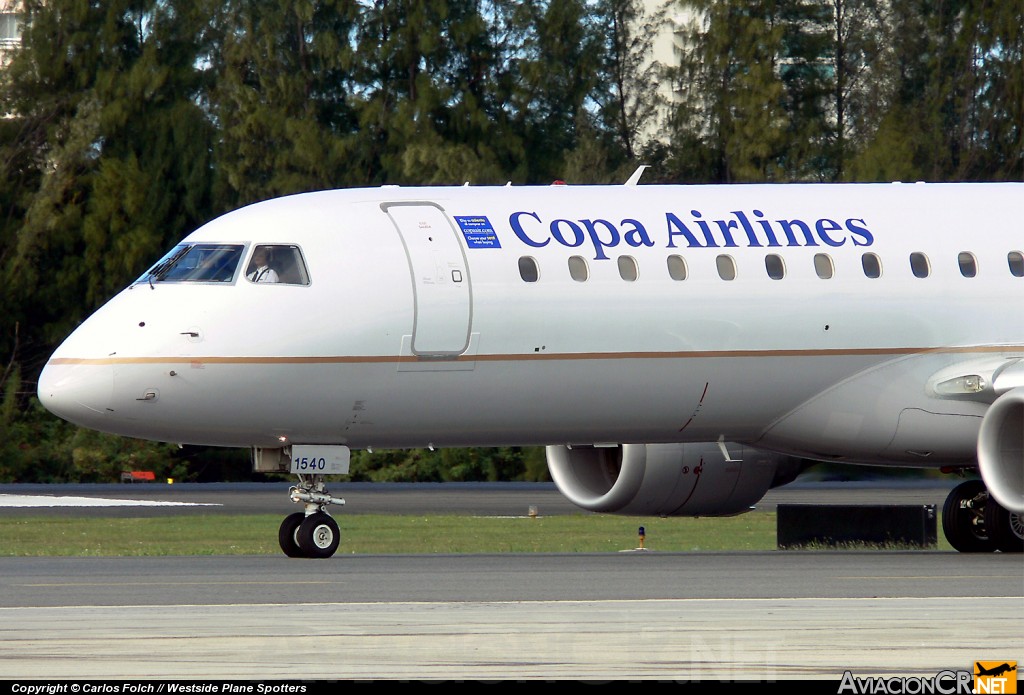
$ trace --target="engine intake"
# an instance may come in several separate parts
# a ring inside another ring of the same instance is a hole
[[[547,446],[547,459],[549,471],[560,492],[579,507],[596,512],[643,516],[728,516],[748,511],[770,488],[793,481],[802,466],[800,459],[733,444],[726,444],[731,460],[727,460],[718,443],[626,444],[611,446]]]
[[[1024,386],[1010,390],[998,398],[988,409],[982,421],[979,432],[977,454],[981,475],[990,494],[1008,511],[1024,514]]]

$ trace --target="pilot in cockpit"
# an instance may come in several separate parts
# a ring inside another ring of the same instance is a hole
[[[270,259],[268,251],[265,247],[257,247],[254,252],[249,266],[251,270],[247,275],[248,280],[252,282],[260,282],[275,283],[279,282],[279,278],[278,274],[270,265]]]

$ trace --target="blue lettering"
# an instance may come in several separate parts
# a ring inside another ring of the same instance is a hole
[[[582,229],[572,221],[559,219],[554,221],[550,224],[550,228],[553,238],[563,245],[569,247],[578,247],[584,242],[584,235]],[[573,241],[569,242],[562,234],[562,227],[564,223],[572,231]]]
[[[539,222],[541,221],[539,217],[536,213],[520,212],[510,214],[509,223],[517,237],[530,247],[539,248],[546,246],[551,240],[546,238],[543,242],[534,242],[526,233],[520,223],[519,218],[522,216],[532,217]]]
[[[701,219],[701,213],[696,210],[691,210],[691,215],[695,218],[694,222],[701,228],[707,241],[708,247],[716,247],[718,246],[710,229],[707,223]],[[732,241],[731,238],[727,238],[727,243]],[[733,242],[731,245],[736,246]],[[725,245],[730,245],[729,243]]]
[[[843,227],[831,219],[822,218],[817,221],[816,228],[819,238],[828,245],[834,247],[843,246],[846,242],[846,237],[844,236],[841,241],[837,241],[828,236],[828,232],[837,231],[843,229]]]
[[[771,227],[770,222],[764,219],[764,214],[761,210],[754,209],[753,214],[763,219],[758,219],[758,224],[764,231],[769,247],[777,247],[781,246]],[[733,214],[742,215],[738,212]]]
[[[605,220],[598,219],[596,220],[580,220],[586,228],[589,235],[596,250],[596,254],[593,260],[606,260],[609,258],[604,252],[604,248],[617,246],[620,240],[620,236],[616,226]],[[602,240],[597,229],[598,225],[608,230],[609,234],[609,239],[607,243]]]
[[[761,247],[762,245],[756,237],[755,232],[745,214],[740,211],[732,211],[732,214],[736,216],[744,230],[748,240],[748,247]],[[719,225],[723,224],[720,220]],[[732,226],[736,226],[734,222]]]
[[[806,241],[806,246],[817,246],[819,245],[813,236],[809,226],[804,222],[797,219],[791,220],[776,220],[782,227],[788,241],[788,246],[799,246],[801,245],[793,232],[793,227],[798,227],[803,234]]]
[[[846,220],[846,227],[854,237],[853,242],[854,246],[868,246],[872,245],[874,238],[872,234],[866,227],[866,222],[862,219],[851,218]],[[858,240],[858,236],[862,241]]]
[[[683,235],[687,243],[687,246],[693,248],[704,248],[706,247],[697,241],[697,240],[687,227],[677,216],[672,213],[666,213],[666,218],[668,225],[668,248],[676,248],[674,236]]]
[[[699,210],[691,210],[692,220],[684,221],[672,212],[665,213],[667,228],[667,248],[677,248],[683,245],[690,248],[738,247],[736,232],[742,231],[740,238],[748,248],[817,246],[842,247],[849,241],[855,246],[871,246],[875,238],[863,218],[846,218],[843,224],[831,218],[820,218],[811,224],[797,218],[768,220],[760,209],[751,209],[749,213],[742,210],[731,210],[732,219],[705,220]],[[594,250],[594,260],[606,260],[610,258],[608,251],[623,243],[634,248],[656,246],[655,242],[642,222],[633,218],[623,218],[618,225],[607,219],[593,218],[574,220],[556,219],[548,224],[548,235],[536,237],[545,223],[536,212],[518,211],[510,214],[509,224],[516,236],[529,247],[540,248],[547,246],[553,240],[568,248],[581,247],[588,239]],[[542,227],[527,231],[529,218]],[[689,225],[695,225],[701,231],[697,235]],[[785,236],[785,243],[780,243],[779,231]]]
[[[727,221],[723,220],[716,220],[716,223],[719,227],[726,241],[725,246],[728,247],[735,247],[737,246],[731,234],[730,230],[738,227],[737,222],[734,220]],[[755,244],[758,246],[761,244]]]
[[[648,247],[652,247],[656,244],[650,237],[643,225],[638,221],[634,219],[622,219],[621,225],[631,224],[632,228],[624,232],[622,238],[628,245],[635,248],[641,246]]]

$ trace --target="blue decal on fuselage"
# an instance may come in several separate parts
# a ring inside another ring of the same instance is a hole
[[[501,248],[497,233],[486,216],[455,216],[454,218],[463,233],[469,248]]]

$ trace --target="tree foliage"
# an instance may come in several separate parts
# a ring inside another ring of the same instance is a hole
[[[535,183],[604,183],[622,181],[640,162],[656,165],[644,181],[1020,180],[1024,174],[1024,6],[987,0],[670,0],[356,0],[24,0],[21,44],[0,72],[0,257],[0,480],[108,480],[121,467],[142,465],[173,477],[220,477],[245,459],[87,434],[48,415],[34,398],[36,377],[49,354],[80,320],[134,278],[186,233],[217,214],[256,200],[311,189],[388,184]],[[371,480],[539,479],[546,475],[540,448],[357,454],[353,474]],[[649,60],[654,37],[664,30],[674,31],[677,53],[659,65]]]
[[[657,143],[651,153],[678,177],[701,181],[910,180],[1001,180],[1022,178],[1024,65],[1021,61],[1024,5],[980,0],[952,0],[935,4],[918,0],[832,0],[829,4],[804,0],[678,0],[685,21],[678,62],[667,74],[681,95],[675,105],[669,143]]]

